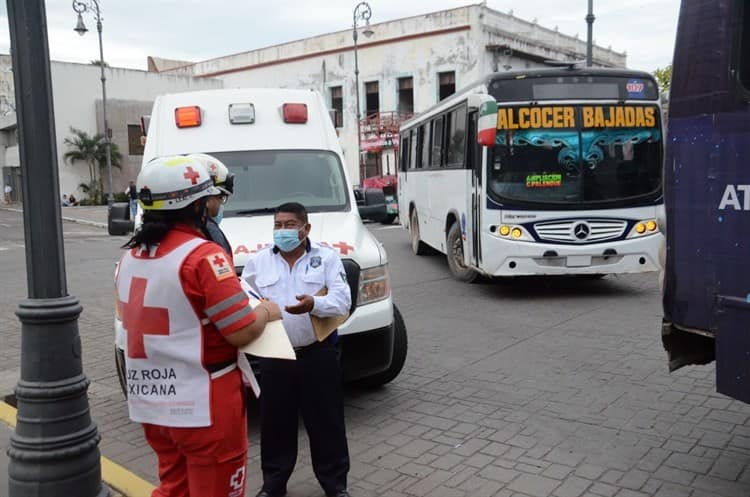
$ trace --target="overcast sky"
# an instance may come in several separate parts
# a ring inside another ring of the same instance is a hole
[[[254,49],[329,32],[351,28],[353,11],[358,0],[100,0],[103,17],[103,35],[105,60],[112,66],[146,69],[146,57],[150,55],[167,58],[196,61]],[[679,4],[679,0],[594,0],[594,38],[597,44],[621,52],[626,51],[628,67],[650,71],[671,63]],[[82,37],[73,31],[77,19],[69,0],[48,0],[46,4],[51,59],[86,63],[99,58],[95,22],[90,14],[85,14],[84,20],[91,31]],[[536,18],[540,25],[586,39],[587,0],[487,0],[488,7],[507,13],[512,9],[515,16],[531,21]],[[469,0],[369,0],[372,10],[372,23],[376,23],[476,3]],[[10,46],[6,2],[0,3],[0,52],[8,53]]]

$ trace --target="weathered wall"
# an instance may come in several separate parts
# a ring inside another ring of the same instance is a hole
[[[414,111],[421,112],[438,101],[438,72],[455,71],[457,90],[490,72],[541,66],[544,59],[563,60],[585,57],[585,43],[577,39],[480,5],[473,5],[371,25],[373,36],[365,38],[360,27],[358,58],[361,114],[365,114],[365,82],[379,81],[380,112],[397,111],[397,78],[414,77]],[[265,87],[308,88],[322,92],[330,106],[330,87],[342,86],[344,111],[340,140],[352,180],[358,183],[357,136],[355,69],[352,29],[200,62],[174,70],[174,73],[218,78],[224,81],[225,87]],[[605,65],[624,66],[626,56],[595,46],[594,60]],[[506,46],[510,49],[487,49],[492,45]]]
[[[68,149],[63,140],[70,135],[70,128],[74,127],[85,131],[90,135],[103,132],[101,109],[101,93],[100,70],[98,66],[51,61],[51,69],[60,188],[61,193],[81,195],[78,185],[89,180],[88,167],[84,164],[66,164],[62,156]],[[127,124],[137,124],[143,109],[150,109],[154,99],[158,94],[223,87],[223,82],[209,78],[197,79],[176,74],[164,74],[118,68],[105,68],[109,124],[113,131],[113,142],[117,143],[123,155],[124,170],[113,169],[113,192],[123,191],[129,179],[134,178],[140,164],[140,156],[128,157]],[[4,100],[14,106],[11,59],[9,55],[0,55],[0,103]],[[12,160],[13,154],[6,154],[6,160]],[[104,183],[106,189],[107,183],[105,174]]]

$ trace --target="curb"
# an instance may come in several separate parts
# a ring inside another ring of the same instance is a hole
[[[124,497],[150,497],[155,487],[147,481],[105,457],[102,455],[100,459],[102,480]],[[16,427],[16,409],[4,402],[0,401],[0,421],[1,421],[12,427]]]
[[[87,220],[65,216],[61,216],[61,219],[65,221],[72,222],[80,224],[88,225],[100,228],[107,229],[108,227],[106,223],[102,223],[94,221]],[[21,209],[9,207],[0,207],[0,210],[10,211],[11,212],[21,213],[24,211]]]

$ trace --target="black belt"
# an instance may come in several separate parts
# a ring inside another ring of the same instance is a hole
[[[209,373],[215,373],[236,363],[235,359],[222,362],[211,364],[205,366]]]

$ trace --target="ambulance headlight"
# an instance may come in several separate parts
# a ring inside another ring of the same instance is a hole
[[[388,265],[387,264],[363,270],[360,273],[357,303],[358,306],[375,302],[388,298],[390,294],[390,287]]]

